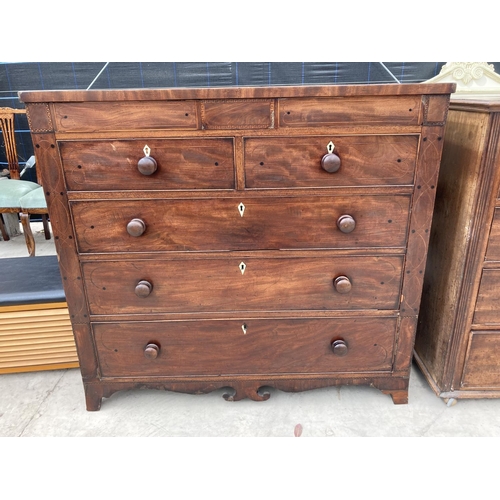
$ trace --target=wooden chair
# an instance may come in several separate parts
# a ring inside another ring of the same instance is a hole
[[[23,227],[27,246],[30,256],[35,256],[35,243],[29,223],[29,214],[41,214],[45,233],[45,239],[51,239],[47,221],[48,213],[41,185],[37,182],[26,181],[21,179],[15,138],[14,123],[14,115],[25,113],[25,110],[8,108],[0,108],[0,128],[2,132],[9,169],[9,178],[0,178],[0,230],[4,240],[8,241],[10,237],[5,227],[2,213],[12,213],[21,214],[21,220]]]
[[[30,257],[35,255],[35,242],[33,234],[31,230],[30,221],[30,214],[38,214],[42,215],[42,219],[45,238],[47,240],[51,238],[47,217],[48,211],[43,188],[40,186],[21,197],[20,204],[20,219],[23,227],[26,243]]]

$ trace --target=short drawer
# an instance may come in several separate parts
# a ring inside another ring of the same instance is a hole
[[[476,387],[480,389],[492,388],[496,389],[500,389],[500,332],[495,332],[491,331],[487,332],[476,331],[472,333],[471,340],[467,354],[464,370],[462,383],[462,387],[472,389]]]
[[[379,124],[384,125],[420,125],[420,120],[422,104],[420,96],[393,96],[337,98],[325,97],[287,99],[279,99],[279,127],[308,127],[321,126]]]
[[[99,261],[84,262],[82,266],[91,314],[139,314],[188,312],[320,310],[383,309],[394,310],[399,307],[400,287],[403,260],[403,256],[363,257],[359,256],[299,257],[259,257],[252,254],[229,256],[178,258],[163,260]]]
[[[486,255],[485,259],[488,261],[500,261],[500,207],[495,207],[494,215],[491,227]]]
[[[185,100],[187,101],[155,101],[91,102],[64,102],[52,104],[55,130],[59,132],[75,132],[118,131],[180,129],[194,130],[198,128],[198,117],[196,101]]]
[[[253,320],[182,321],[178,322],[122,323],[94,324],[93,328],[101,374],[105,377],[124,377],[161,376],[165,377],[263,374],[304,374],[350,372],[384,371],[391,370],[396,322],[395,318],[359,318]]]
[[[245,167],[246,187],[251,188],[272,188],[381,185],[404,185],[413,184],[418,142],[418,136],[364,135],[366,136],[327,136],[252,138],[245,139]],[[329,153],[328,148],[330,141],[334,146],[333,152],[340,160],[340,168],[334,172],[325,171],[321,164],[323,157]]]
[[[410,200],[409,196],[301,197],[286,197],[280,198],[252,197],[242,194],[241,198],[195,199],[164,199],[104,201],[73,201],[71,206],[76,232],[79,251],[83,253],[94,252],[126,252],[241,250],[348,248],[375,247],[405,247]],[[137,230],[135,237],[128,233],[132,224]]]
[[[500,269],[484,269],[482,275],[474,314],[473,323],[486,325],[491,324],[500,324],[500,296],[499,292],[500,288]]]
[[[213,189],[234,189],[234,156],[232,139],[215,138],[213,139],[176,139],[88,141],[60,141],[59,144],[68,190],[73,191],[146,190]],[[138,166],[146,156],[144,149],[147,145],[150,160],[146,160],[146,167],[156,164],[154,173],[141,173]]]

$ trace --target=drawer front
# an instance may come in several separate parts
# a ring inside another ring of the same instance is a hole
[[[315,310],[380,309],[394,310],[398,309],[403,256],[381,257],[293,257],[260,258],[249,254],[234,257],[192,258],[181,258],[169,260],[149,260],[86,262],[82,266],[91,314],[135,314],[189,312]]]
[[[500,296],[499,292],[500,288],[500,269],[484,269],[482,275],[476,305],[474,316],[473,323],[478,324],[500,324]]]
[[[500,261],[500,208],[496,207],[494,213],[494,217],[492,222],[486,255],[486,261]]]
[[[68,189],[73,191],[148,190],[211,189],[234,189],[234,164],[233,139],[213,139],[179,139],[111,141],[60,141],[59,145]],[[150,148],[150,156],[156,163],[156,171],[151,174],[142,174],[138,168],[138,162],[145,157],[144,149],[146,145]]]
[[[244,147],[246,186],[250,188],[273,188],[384,185],[406,185],[413,184],[418,142],[418,136],[365,135],[367,136],[320,136],[296,137],[246,138]],[[328,153],[327,146],[331,141],[334,145],[334,152],[340,159],[340,168],[331,174],[321,167],[321,160]]]
[[[384,371],[391,369],[396,322],[394,318],[331,318],[323,319],[244,320],[157,322],[139,324],[127,323],[94,324],[93,328],[102,377],[135,376],[207,376],[259,374],[305,374],[341,372]],[[333,353],[331,342],[341,339],[346,345],[343,356]],[[159,347],[157,357],[153,359],[145,357],[144,352],[148,344],[154,344]]]
[[[279,99],[279,127],[298,127],[321,126],[376,124],[407,125],[420,125],[421,101],[421,96],[389,96],[385,97],[334,98],[324,97],[288,99]]]
[[[241,198],[197,199],[94,201],[76,201],[71,203],[78,244],[79,252],[123,252],[238,250],[343,248],[378,247],[405,247],[410,200],[409,196],[304,197],[296,198],[252,198],[242,194]],[[133,219],[140,219],[145,230],[140,236],[131,236],[126,229]],[[347,234],[338,228],[339,219],[350,222],[353,230]]]
[[[71,132],[122,131],[145,130],[179,129],[196,130],[198,125],[196,101],[159,101],[151,102],[145,101],[139,102],[125,101],[123,102],[92,102],[70,103],[53,103],[53,114],[55,121],[55,127],[58,132]]]
[[[201,111],[202,129],[266,129],[273,128],[274,122],[274,100],[251,100],[237,99],[235,100],[213,101],[202,101],[200,105]]]
[[[472,388],[476,387],[480,389],[493,388],[500,389],[500,332],[472,332],[471,342],[465,364],[462,385],[465,388]]]

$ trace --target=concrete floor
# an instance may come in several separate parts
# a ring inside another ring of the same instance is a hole
[[[108,399],[104,399],[100,412],[86,412],[79,370],[75,369],[0,375],[0,437],[54,436],[63,437],[87,436],[182,437],[293,437],[296,425],[302,425],[302,437],[500,437],[500,400],[461,400],[454,406],[449,407],[433,393],[418,368],[414,364],[411,374],[408,405],[394,405],[391,398],[371,387],[356,387],[326,388],[300,393],[288,393],[272,390],[270,399],[264,403],[245,400],[238,402],[226,402],[222,397],[222,389],[206,395],[193,395],[151,390],[137,390],[117,393]],[[0,258],[28,256],[22,234],[8,242],[0,241]],[[33,225],[37,246],[37,255],[55,254],[53,240],[45,241],[39,223]]]

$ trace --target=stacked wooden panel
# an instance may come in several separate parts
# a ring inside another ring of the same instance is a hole
[[[0,373],[8,373],[68,368],[78,367],[78,359],[68,310],[65,303],[42,304],[0,307]]]

